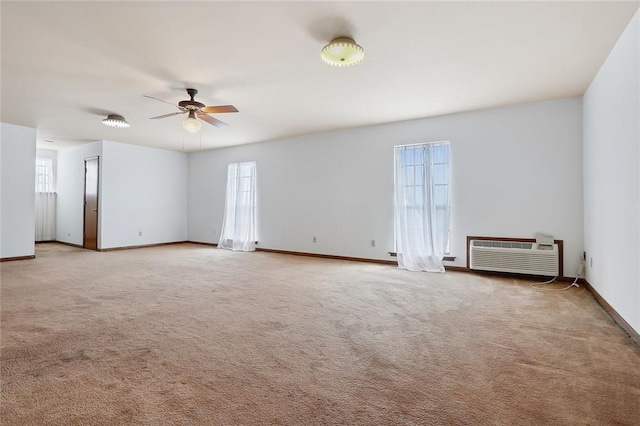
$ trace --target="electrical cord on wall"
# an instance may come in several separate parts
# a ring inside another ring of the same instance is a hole
[[[535,289],[541,291],[565,291],[573,287],[580,287],[578,283],[577,283],[582,274],[584,267],[583,259],[581,257],[581,262],[578,267],[578,273],[576,277],[573,282],[569,285],[565,287],[560,289],[548,288],[541,288],[537,286],[542,285],[546,285],[554,283],[558,277],[557,276],[550,280],[540,283],[531,283],[530,286]]]

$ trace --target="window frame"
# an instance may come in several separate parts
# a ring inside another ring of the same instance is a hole
[[[35,157],[35,192],[40,193],[55,193],[55,185],[53,169],[53,159],[46,157]]]

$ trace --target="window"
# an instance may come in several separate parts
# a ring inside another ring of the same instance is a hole
[[[237,251],[255,251],[256,233],[256,162],[229,163],[228,170],[225,209],[222,230],[218,247],[230,249]]]
[[[398,254],[399,265],[405,260],[411,270],[431,270],[431,257],[439,270],[445,270],[441,265],[442,257],[449,252],[450,228],[450,142],[430,143],[395,147],[396,170],[395,193],[396,250]]]
[[[55,192],[53,177],[53,173],[52,158],[46,158],[36,157],[36,166],[35,171],[36,175],[35,182],[35,192]]]

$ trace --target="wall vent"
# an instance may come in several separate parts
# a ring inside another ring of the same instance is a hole
[[[480,240],[470,240],[469,255],[469,267],[473,270],[501,272],[547,276],[559,276],[559,250],[557,244],[540,248],[537,243],[528,242]]]

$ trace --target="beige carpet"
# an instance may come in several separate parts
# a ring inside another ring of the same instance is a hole
[[[229,425],[281,424],[286,425],[433,425],[442,424],[567,425],[640,424],[640,351],[582,288],[560,293],[545,293],[532,290],[526,281],[457,273],[435,274],[404,272],[391,266],[260,253],[235,253],[192,244],[102,253],[80,250],[56,244],[38,245],[36,260],[3,263],[1,272],[2,380],[1,423],[8,425],[66,424]]]

